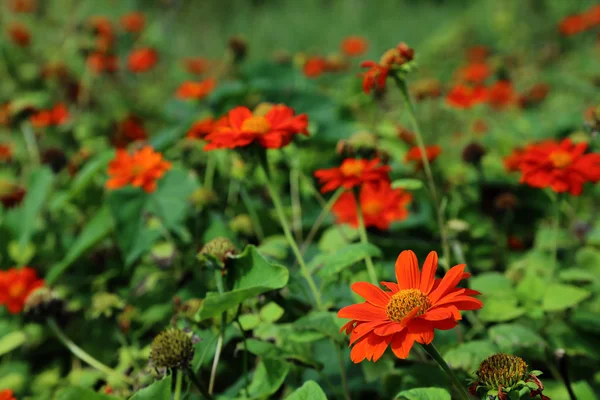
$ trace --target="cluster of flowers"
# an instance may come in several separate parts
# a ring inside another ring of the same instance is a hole
[[[17,314],[21,312],[29,295],[35,290],[44,286],[44,280],[38,278],[36,271],[32,268],[26,266],[21,268],[12,268],[8,270],[0,270],[0,305],[6,306],[7,310],[12,314]]]
[[[338,72],[347,69],[349,66],[348,58],[362,55],[368,50],[368,43],[366,39],[358,36],[349,36],[343,40],[340,46],[342,54],[335,54],[327,57],[319,56],[312,56],[307,58],[303,65],[303,71],[304,75],[310,78],[315,78],[320,76],[326,72]]]

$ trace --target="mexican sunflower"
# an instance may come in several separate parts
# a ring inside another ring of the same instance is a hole
[[[391,169],[389,166],[379,165],[381,161],[377,158],[371,160],[346,158],[339,167],[317,170],[314,174],[322,185],[321,192],[324,193],[335,190],[341,187],[349,189],[367,182],[375,183],[384,181],[388,183],[389,179],[388,174]]]
[[[57,103],[53,108],[39,111],[36,113],[30,116],[30,122],[34,128],[42,128],[50,126],[56,126],[64,124],[70,118],[69,112],[67,106],[63,103]]]
[[[122,16],[119,21],[122,27],[126,32],[133,33],[137,33],[142,32],[144,28],[146,23],[144,14],[137,12],[132,12]]]
[[[13,42],[15,44],[21,47],[26,47],[30,45],[31,39],[31,35],[29,30],[26,26],[19,23],[14,23],[9,26],[8,30],[8,34]]]
[[[405,158],[405,162],[415,162],[416,169],[421,169],[423,166],[423,162],[421,154],[421,150],[419,146],[414,146],[406,153]],[[425,146],[425,150],[427,159],[430,164],[441,154],[441,147],[438,145],[432,145],[430,146]]]
[[[158,53],[154,49],[148,48],[140,48],[142,49],[135,50],[130,53],[128,59],[128,69],[133,72],[138,73],[142,73],[148,71],[153,68],[158,61]]]
[[[317,56],[315,56],[307,59],[303,66],[303,72],[305,76],[311,78],[315,78],[321,75],[327,71],[327,62],[325,58]]]
[[[3,144],[0,144],[0,161],[3,162],[10,162],[12,159],[12,150],[11,146]]]
[[[381,230],[387,230],[392,222],[401,221],[407,218],[408,214],[407,206],[412,200],[412,195],[400,189],[392,189],[389,182],[382,182],[378,184],[366,184],[362,186],[359,195],[359,200],[365,226],[368,227],[375,227]],[[356,198],[352,192],[344,192],[333,206],[332,211],[336,217],[338,223],[347,223],[354,227],[358,226]]]
[[[485,63],[473,63],[461,68],[458,72],[459,78],[464,81],[474,84],[483,84],[486,79],[491,75],[490,67]]]
[[[365,360],[378,361],[389,345],[397,358],[406,359],[414,343],[428,344],[433,341],[435,329],[448,330],[454,328],[461,319],[460,310],[479,310],[484,304],[473,296],[481,293],[470,289],[456,287],[461,280],[468,278],[470,274],[464,272],[465,264],[453,266],[442,279],[435,279],[438,257],[435,251],[429,253],[421,271],[415,253],[409,250],[401,252],[395,264],[396,282],[380,282],[388,290],[383,290],[367,282],[357,282],[352,285],[352,290],[367,301],[345,307],[338,312],[338,317],[351,319],[340,330],[350,335],[351,359],[355,364]]]
[[[540,144],[527,146],[520,165],[521,177],[521,182],[537,188],[550,188],[556,193],[568,192],[576,197],[582,193],[584,183],[589,182],[597,183],[600,179],[600,153],[585,153],[588,147],[587,143],[574,144],[570,139],[565,139],[561,142],[555,141],[545,141]]]
[[[560,33],[565,36],[570,36],[578,34],[588,29],[588,22],[584,14],[576,14],[565,17],[561,20],[558,27]]]
[[[167,171],[171,169],[171,163],[167,161],[163,160],[162,154],[153,150],[150,146],[146,146],[132,154],[123,149],[117,149],[115,158],[110,163],[108,167],[108,173],[111,177],[106,183],[107,189],[117,189],[129,185],[136,187],[141,187],[145,192],[150,193],[155,191],[157,186],[157,182]]]
[[[341,45],[341,49],[346,56],[357,56],[365,53],[368,48],[368,43],[366,39],[362,37],[358,36],[349,36],[342,41]]]
[[[226,116],[220,118],[216,120],[212,117],[208,117],[197,121],[192,124],[186,135],[186,139],[201,139],[212,132],[220,127],[228,127],[228,120]]]
[[[502,109],[512,104],[514,104],[517,99],[517,95],[514,90],[511,82],[504,80],[500,80],[489,87],[488,92],[487,98],[488,104],[493,108],[498,109]]]
[[[187,100],[191,99],[198,100],[203,98],[209,95],[215,87],[216,83],[214,79],[207,79],[200,82],[188,81],[185,82],[180,85],[176,92],[176,97],[183,100]]]
[[[2,389],[4,390],[0,390],[0,400],[16,400],[15,396],[14,398],[14,393],[12,390],[8,389]]]
[[[191,74],[200,75],[206,72],[210,66],[210,62],[207,59],[199,57],[193,58],[184,58],[182,62],[184,68],[187,72]]]
[[[38,278],[36,271],[33,268],[27,267],[21,268],[14,268],[4,271],[0,271],[0,305],[5,305],[9,313],[14,314],[20,313],[24,306],[26,300],[30,293],[36,289],[44,285],[44,280]]]
[[[146,140],[148,136],[144,125],[144,121],[138,116],[131,114],[117,124],[116,133],[113,142],[116,147],[120,148],[125,147],[130,143],[137,141]]]
[[[117,56],[105,54],[101,52],[94,52],[87,57],[86,64],[89,69],[93,72],[97,74],[108,73],[115,73],[118,69],[118,60]]]
[[[296,115],[293,109],[284,105],[267,105],[267,111],[263,111],[265,107],[261,107],[254,112],[245,107],[240,106],[230,110],[227,116],[228,122],[226,126],[218,126],[204,138],[208,143],[204,149],[209,150],[228,148],[244,147],[256,142],[264,148],[273,149],[284,147],[290,143],[294,135],[299,134],[308,135],[307,127],[308,123],[308,118],[306,114]]]
[[[472,87],[461,84],[458,84],[452,88],[446,97],[446,103],[452,107],[456,108],[467,109],[485,101],[487,97],[487,91],[485,87],[480,86]]]
[[[390,49],[383,54],[378,63],[373,61],[364,61],[359,65],[363,68],[369,68],[363,75],[363,91],[368,95],[373,89],[382,90],[385,88],[386,80],[391,70],[413,60],[414,56],[414,50],[402,42],[394,48]]]

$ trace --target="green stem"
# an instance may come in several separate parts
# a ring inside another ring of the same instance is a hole
[[[555,214],[553,222],[553,235],[552,256],[553,270],[556,270],[558,259],[557,254],[558,256],[558,237],[560,226],[560,201],[558,193],[557,195],[553,196],[553,206],[555,210]]]
[[[187,367],[186,372],[191,381],[207,400],[212,400],[212,396],[211,395],[204,386],[192,370],[192,369]]]
[[[176,383],[174,396],[174,400],[180,400],[181,396],[182,383],[182,379],[183,375],[181,371],[179,369],[177,370],[176,371]]]
[[[278,192],[273,186],[268,169],[268,167],[265,162],[262,166],[266,179],[267,188],[274,205],[285,236],[300,266],[302,275],[305,279],[313,295],[317,308],[321,310],[323,307],[320,294],[311,274],[310,273],[301,253],[292,234],[284,212]]]
[[[301,253],[303,256],[308,247],[311,243],[322,224],[327,216],[330,212],[334,205],[342,194],[344,193],[344,189],[340,187],[333,195],[329,200],[322,208],[320,213],[308,234],[305,241],[302,244],[301,249]]]
[[[367,244],[369,243],[363,216],[362,209],[360,203],[360,197],[357,189],[354,190],[354,195],[356,203],[358,226],[359,231],[360,239],[363,244]],[[365,255],[365,262],[371,283],[374,285],[378,285],[378,281],[376,273],[372,259],[369,255]]]
[[[218,364],[220,360],[220,357],[223,345],[224,337],[226,322],[226,313],[224,312],[221,316],[221,324],[218,338],[216,346],[215,355],[213,361],[209,383],[208,393],[212,395],[214,391],[214,386]]]
[[[252,221],[255,232],[258,239],[262,242],[264,237],[263,229],[255,207],[244,186],[245,185],[239,185],[239,191],[242,201],[244,204]]]
[[[53,318],[48,318],[47,324],[62,344],[75,356],[84,362],[97,370],[102,372],[109,376],[111,376],[130,384],[134,383],[132,379],[116,371],[105,365],[90,355],[69,339],[56,323]]]
[[[428,183],[430,193],[434,202],[441,238],[446,270],[450,269],[450,255],[447,232],[443,215],[440,205],[431,168],[426,153],[426,149],[418,121],[415,115],[414,107],[409,94],[407,86],[405,81],[394,75],[394,79],[403,96],[406,107],[408,111],[408,116],[414,131],[416,140],[421,154],[421,159]]]
[[[303,240],[302,235],[302,213],[299,190],[299,171],[293,167],[290,171],[290,195],[292,207],[292,226],[295,236],[297,242],[301,242]]]
[[[239,328],[242,335],[243,347],[244,347],[243,362],[243,366],[245,386],[246,397],[249,397],[249,387],[250,383],[248,375],[248,350],[245,332],[239,320],[239,316],[236,316],[235,322],[236,322]]]
[[[430,356],[435,360],[450,379],[453,384],[457,390],[459,395],[459,398],[463,400],[470,400],[470,397],[464,386],[458,379],[452,371],[436,348],[432,343],[427,345],[423,344],[421,345]]]
[[[27,124],[22,124],[22,131],[24,139],[29,156],[30,161],[34,167],[40,166],[40,156],[38,147],[34,132],[31,127]]]
[[[216,159],[213,155],[209,154],[208,153],[208,158],[205,173],[203,185],[203,187],[209,190],[212,190],[215,171],[216,163]]]
[[[344,396],[345,400],[351,400],[349,386],[346,372],[344,359],[340,347],[335,343],[333,343],[336,349],[337,354],[340,367],[340,371]]]

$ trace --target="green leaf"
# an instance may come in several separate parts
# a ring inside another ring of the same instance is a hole
[[[259,313],[262,320],[266,322],[272,323],[280,319],[284,314],[285,310],[276,303],[270,302],[261,309]]]
[[[270,342],[263,341],[255,339],[248,339],[246,343],[249,352],[259,357],[289,361],[295,361],[318,370],[322,369],[322,365],[320,363],[301,354],[287,350]]]
[[[410,190],[417,190],[422,188],[424,183],[420,180],[416,179],[404,178],[406,179],[402,179],[394,180],[391,184],[392,188],[394,189],[401,188],[399,189]]]
[[[563,284],[553,283],[547,286],[546,292],[542,300],[542,309],[545,311],[561,311],[574,306],[586,299],[592,294],[588,291],[579,287]]]
[[[485,296],[509,296],[513,289],[510,280],[502,274],[498,272],[486,272],[470,278],[470,287],[475,290],[480,291]]]
[[[335,225],[325,230],[319,241],[318,246],[319,249],[324,252],[330,252],[334,251],[358,238],[358,230],[347,225]]]
[[[280,388],[288,374],[290,369],[290,364],[285,361],[265,358],[261,360],[256,368],[252,381],[249,386],[248,390],[251,398],[268,398]]]
[[[10,352],[15,349],[21,346],[25,343],[26,339],[26,334],[22,331],[17,331],[6,334],[0,338],[0,356]]]
[[[70,247],[64,259],[52,266],[49,271],[46,278],[47,283],[51,285],[81,256],[109,234],[113,230],[114,224],[112,217],[107,206],[103,206],[96,214],[85,227],[76,240]]]
[[[453,368],[462,369],[468,372],[474,371],[478,368],[480,363],[486,358],[498,352],[498,350],[494,344],[486,340],[474,340],[474,341],[462,343],[455,348],[448,351],[444,354],[444,358],[449,365]]]
[[[338,318],[336,313],[323,311],[321,312],[312,312],[307,315],[296,320],[293,325],[295,330],[302,331],[316,331],[336,341],[345,341],[345,336],[341,333],[339,331],[345,320]]]
[[[189,199],[192,193],[197,189],[199,185],[196,179],[191,175],[181,170],[174,169],[168,172],[160,181],[157,190],[151,194],[150,209],[161,221],[167,228],[174,229],[181,223],[190,207],[190,203]]]
[[[297,389],[291,394],[285,400],[328,400],[325,394],[319,385],[319,384],[311,380],[304,383],[301,387]]]
[[[510,297],[505,298],[495,297],[489,297],[484,302],[484,307],[479,311],[478,315],[481,320],[487,322],[506,322],[517,318],[525,314],[525,309],[517,305],[517,299]]]
[[[168,375],[160,380],[153,383],[149,386],[145,388],[141,389],[132,396],[129,400],[170,400],[171,396],[172,376]]]
[[[55,396],[55,400],[83,400],[81,399],[90,400],[113,400],[116,398],[104,394],[98,393],[90,389],[82,388],[83,387],[72,386],[59,391],[57,395]]]
[[[381,250],[377,247],[369,243],[358,243],[354,244],[350,244],[342,247],[333,254],[321,254],[314,258],[309,265],[309,269],[314,270],[320,266],[321,268],[318,273],[321,276],[325,277],[337,275],[341,271],[364,259],[368,256],[375,257],[380,257],[382,254]]]
[[[401,392],[396,395],[395,399],[420,400],[451,400],[450,394],[447,390],[440,388],[415,388],[407,390]]]
[[[232,271],[232,279],[234,283],[232,290],[221,294],[213,292],[208,292],[196,316],[198,321],[213,317],[218,315],[224,311],[235,307],[247,299],[269,291],[282,288],[287,284],[289,277],[289,272],[286,268],[268,261],[258,252],[254,246],[249,244],[241,254],[234,258],[229,263],[229,270]]]
[[[490,328],[489,333],[490,340],[496,344],[501,352],[516,354],[523,348],[534,348],[541,351],[546,347],[546,343],[543,338],[534,331],[524,326],[517,324],[499,324]]]

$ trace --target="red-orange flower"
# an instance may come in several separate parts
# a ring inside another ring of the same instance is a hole
[[[467,60],[471,63],[483,63],[488,57],[490,52],[487,47],[481,45],[477,45],[469,48],[466,55]]]
[[[211,78],[199,82],[187,81],[180,85],[176,92],[176,97],[180,99],[193,99],[198,100],[203,98],[210,94],[216,85],[216,81]]]
[[[145,25],[145,17],[143,13],[139,12],[131,12],[131,13],[124,15],[120,18],[120,23],[124,30],[131,33],[139,33],[144,29]]]
[[[586,142],[575,144],[569,139],[565,139],[561,142],[553,141],[546,141],[536,145],[530,145],[526,150],[520,165],[521,177],[521,182],[537,188],[549,188],[558,193],[567,192],[578,197],[582,192],[584,183],[589,182],[597,183],[600,179],[600,153],[585,153],[588,146]]]
[[[461,84],[456,84],[446,96],[446,103],[452,107],[465,109],[470,108],[485,101],[487,97],[487,91],[485,87],[480,86],[472,87]]]
[[[363,68],[370,68],[363,74],[363,90],[367,95],[373,90],[382,90],[385,88],[386,80],[390,70],[394,68],[399,67],[414,59],[414,50],[402,42],[395,47],[385,52],[380,59],[379,63],[372,61],[364,61],[359,65]]]
[[[322,185],[321,192],[325,193],[342,187],[348,189],[367,183],[372,183],[389,182],[388,174],[391,168],[385,165],[379,165],[381,161],[377,158],[371,160],[346,158],[339,167],[317,170],[314,174]]]
[[[507,171],[512,172],[519,171],[523,158],[525,151],[521,148],[515,148],[509,156],[504,157],[503,162],[504,166]]]
[[[483,83],[491,74],[490,69],[487,64],[481,62],[479,63],[472,63],[460,69],[458,73],[460,79],[466,82],[478,85]]]
[[[14,268],[4,271],[0,271],[0,305],[5,305],[10,314],[16,314],[21,312],[28,296],[32,291],[44,285],[44,280],[38,278],[36,271],[28,266],[21,268]]]
[[[16,397],[14,397],[14,394],[12,390],[8,389],[3,389],[5,390],[0,390],[0,400],[16,400]]]
[[[227,115],[216,120],[214,118],[210,117],[197,121],[191,126],[186,135],[187,139],[201,139],[212,132],[219,129],[221,127],[228,127],[228,120]]]
[[[148,48],[140,48],[142,49],[135,50],[130,53],[128,59],[128,69],[133,72],[140,73],[145,72],[153,68],[158,61],[158,53],[154,49]]]
[[[435,329],[448,330],[454,328],[462,318],[460,311],[480,309],[484,304],[473,296],[481,293],[457,286],[461,280],[468,278],[470,274],[464,272],[465,264],[453,266],[442,279],[435,279],[438,257],[435,251],[429,253],[421,271],[415,253],[408,250],[401,252],[395,264],[396,279],[398,283],[388,282],[381,282],[387,289],[385,291],[367,282],[359,282],[352,285],[352,290],[367,301],[345,307],[338,312],[338,317],[351,319],[342,328],[350,337],[351,359],[355,364],[365,360],[378,361],[389,345],[397,358],[406,359],[414,343],[428,344],[433,341]]]
[[[145,191],[149,193],[154,192],[157,186],[157,182],[167,171],[171,169],[171,163],[167,161],[163,160],[162,154],[153,150],[151,146],[146,146],[132,154],[123,149],[117,149],[115,158],[109,163],[108,172],[110,178],[106,183],[106,187],[110,189],[117,189],[129,185],[136,187],[140,187]]]
[[[12,149],[9,145],[1,144],[0,145],[0,161],[3,162],[7,162],[11,161],[12,157]]]
[[[17,23],[12,23],[8,28],[8,33],[12,41],[17,45],[21,47],[26,47],[30,45],[31,39],[31,35],[29,29],[24,25]]]
[[[600,5],[597,5],[593,6],[583,14],[587,22],[588,27],[593,27],[597,25],[600,25]]]
[[[415,162],[416,168],[419,169],[423,167],[423,165],[420,147],[414,146],[406,153],[405,158],[405,162]],[[430,164],[438,157],[441,152],[441,147],[438,145],[433,145],[429,146],[425,146],[425,150],[427,159]]]
[[[147,133],[144,127],[144,124],[142,119],[134,115],[130,115],[118,123],[117,130],[115,138],[115,146],[120,147],[118,148],[124,147],[128,144],[133,142],[147,139]]]
[[[400,189],[392,189],[388,181],[383,181],[379,183],[371,183],[363,185],[360,190],[359,197],[360,205],[364,221],[366,227],[375,227],[381,230],[387,230],[392,222],[401,221],[407,218],[408,214],[407,206],[412,200],[412,195]],[[354,194],[348,191],[342,194],[333,206],[332,211],[336,218],[338,223],[346,223],[357,228],[358,224],[356,201]]]
[[[566,36],[570,36],[575,35],[584,31],[588,28],[588,22],[583,14],[577,14],[563,18],[559,24],[559,30],[562,35]]]
[[[105,72],[110,73],[115,73],[118,69],[118,58],[113,55],[108,55],[101,52],[96,52],[89,55],[86,62],[88,68],[92,71],[98,74]]]
[[[366,52],[368,48],[368,43],[366,39],[362,37],[358,36],[349,36],[343,40],[341,45],[341,49],[346,56],[357,56],[362,54]]]
[[[187,58],[183,59],[183,64],[186,71],[192,74],[200,75],[206,72],[210,66],[210,62],[204,58],[197,57],[195,58]]]
[[[322,57],[310,57],[305,61],[303,68],[303,72],[305,76],[311,78],[315,78],[319,76],[324,73],[327,69],[327,61]]]
[[[45,110],[38,111],[38,112],[30,116],[30,121],[33,127],[38,128],[42,128],[50,126],[56,126],[64,124],[68,120],[70,115],[66,106],[64,103],[57,103],[53,108]]]
[[[114,42],[114,31],[112,23],[107,17],[101,16],[92,16],[89,20],[89,24],[93,31],[96,36],[96,50],[100,52],[107,52],[112,46]]]
[[[253,112],[245,107],[236,107],[228,112],[228,125],[218,127],[204,138],[209,142],[204,149],[209,150],[228,148],[245,147],[254,142],[265,148],[280,148],[288,145],[296,134],[308,135],[307,127],[308,123],[308,118],[306,114],[295,115],[293,109],[284,105],[273,105],[265,112]]]
[[[487,101],[490,106],[497,109],[501,109],[506,107],[512,104],[517,100],[517,96],[510,81],[501,80],[493,84],[488,90],[488,94]]]
[[[8,5],[11,10],[16,13],[30,13],[35,11],[37,6],[37,0],[9,0]]]

